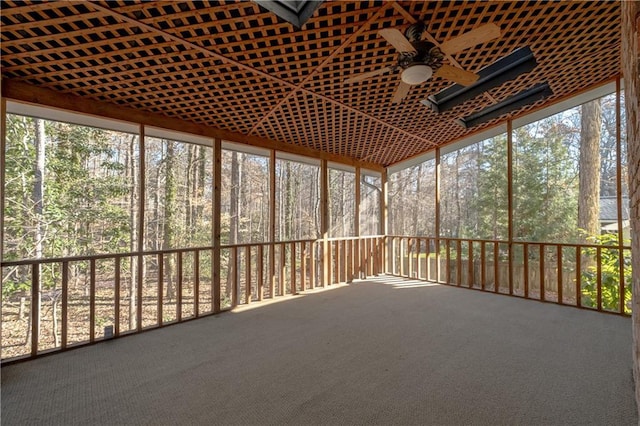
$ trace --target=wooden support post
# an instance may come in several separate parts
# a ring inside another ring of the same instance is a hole
[[[441,273],[440,260],[440,189],[441,155],[439,146],[435,151],[435,215],[434,219],[435,243],[436,252],[435,250],[436,273],[436,282],[440,282]]]
[[[355,190],[354,235],[359,240],[361,236],[360,221],[361,209],[361,181],[363,178],[360,167],[356,167],[355,172]],[[351,265],[351,272],[348,281],[352,281],[357,270],[359,270],[359,265],[357,265],[357,259],[359,259],[359,251],[356,243],[352,246],[351,257],[352,262]]]
[[[513,124],[510,118],[507,122],[507,186],[508,218],[508,276],[509,294],[513,295],[514,290],[513,286],[514,280],[513,274],[514,264],[513,235],[513,155]]]
[[[276,212],[275,208],[276,202],[276,155],[275,150],[270,150],[269,173],[269,179],[270,183],[269,190],[270,198],[269,209],[269,243],[270,241],[269,250],[268,278],[269,294],[270,299],[275,297],[275,276],[276,272],[275,265],[275,242]]]
[[[216,138],[213,145],[213,170],[212,225],[212,241],[213,245],[212,256],[212,288],[211,292],[212,298],[212,311],[217,314],[221,309],[221,279],[220,275],[221,259],[221,201],[222,179],[222,168],[221,159],[222,155],[221,140]]]
[[[619,293],[620,297],[619,308],[619,312],[624,314],[625,310],[625,284],[624,245],[623,225],[622,204],[622,167],[621,158],[622,154],[621,127],[621,81],[619,75],[616,80],[616,187],[618,234],[619,264]]]
[[[320,192],[321,226],[320,230],[323,241],[322,249],[323,257],[321,286],[324,287],[330,282],[330,276],[331,272],[330,265],[330,259],[328,235],[329,229],[328,195],[328,165],[326,160],[321,160],[321,166],[320,175],[321,179],[320,186],[321,194]]]
[[[137,260],[136,314],[136,327],[137,331],[142,331],[142,300],[145,271],[143,252],[144,252],[145,209],[146,193],[146,147],[145,126],[140,123],[139,128],[139,193],[137,243],[137,249],[138,253]]]
[[[7,113],[6,104],[6,98],[2,97],[0,93],[0,261],[4,252],[4,211],[5,198],[6,162],[5,156],[6,154],[6,117]]]

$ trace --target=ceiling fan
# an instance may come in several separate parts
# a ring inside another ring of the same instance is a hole
[[[494,24],[487,24],[483,25],[445,42],[438,46],[424,39],[426,34],[426,23],[418,22],[408,27],[403,35],[397,28],[389,28],[381,29],[378,33],[399,52],[397,63],[394,65],[363,73],[344,81],[348,84],[357,82],[386,73],[401,70],[400,80],[391,102],[396,104],[401,102],[406,96],[413,85],[421,84],[433,76],[442,77],[464,86],[468,86],[478,79],[478,74],[444,63],[445,57],[500,37],[500,28]]]

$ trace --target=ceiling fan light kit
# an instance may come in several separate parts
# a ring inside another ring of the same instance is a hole
[[[411,85],[415,85],[420,84],[428,80],[433,74],[433,70],[430,66],[423,64],[417,64],[408,67],[402,71],[401,76],[401,80],[405,83]]]
[[[347,84],[358,82],[391,71],[402,70],[400,74],[400,81],[395,90],[392,100],[392,104],[399,104],[408,94],[411,86],[423,83],[435,76],[450,80],[461,85],[471,85],[478,79],[479,75],[453,65],[446,64],[444,60],[451,60],[451,55],[500,37],[500,28],[494,24],[486,24],[438,45],[425,40],[427,25],[421,21],[408,27],[404,34],[396,28],[384,28],[378,31],[378,35],[383,38],[397,50],[398,54],[396,64],[377,70],[370,71],[351,77],[343,82]]]

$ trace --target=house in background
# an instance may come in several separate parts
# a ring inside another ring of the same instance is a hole
[[[614,233],[618,232],[618,219],[617,198],[613,196],[600,197],[600,213],[599,217],[601,230],[601,234],[610,233]],[[621,202],[622,225],[623,237],[626,240],[630,239],[630,227],[629,204],[629,197],[622,197]]]

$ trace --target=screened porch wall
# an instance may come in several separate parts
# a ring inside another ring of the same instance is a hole
[[[508,121],[505,131],[471,143],[463,141],[427,154],[427,159],[404,170],[377,171],[194,135],[133,124],[95,127],[80,119],[78,125],[10,113],[2,118],[7,129],[3,150],[3,256],[2,359],[27,358],[216,313],[236,306],[294,294],[373,275],[386,273],[626,315],[628,311],[627,298],[630,288],[629,243],[619,234],[599,241],[581,240],[579,234],[533,236],[520,231],[527,198],[521,175],[532,167],[520,167],[519,160],[528,150],[519,133],[545,119]],[[624,144],[621,84],[617,80],[614,93],[603,100],[614,108],[603,116],[601,153],[608,161],[605,197],[615,197],[619,230],[625,227],[624,213],[626,158]],[[19,212],[33,212],[36,152],[36,139],[44,140],[44,208],[35,215]],[[576,154],[576,147],[560,138],[556,145],[568,148],[567,159]],[[548,147],[544,156],[547,162],[560,158]],[[76,166],[71,174],[62,165],[70,162]],[[41,121],[43,133],[38,136],[36,121]],[[338,190],[348,185],[351,196]],[[566,173],[568,161],[557,166]],[[534,212],[557,213],[540,207]],[[545,137],[533,138],[538,145]]]

